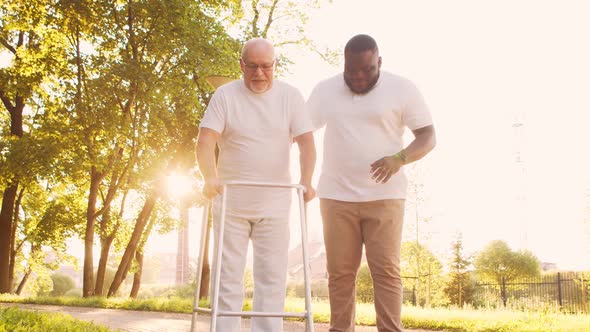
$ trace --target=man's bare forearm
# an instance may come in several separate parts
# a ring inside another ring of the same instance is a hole
[[[206,182],[213,179],[217,179],[217,171],[215,153],[216,141],[216,134],[209,132],[210,130],[203,128],[199,134],[196,150],[197,156],[197,160],[199,168],[203,177]]]
[[[408,164],[419,160],[425,156],[435,147],[436,143],[436,138],[435,131],[433,126],[428,126],[413,131],[415,138],[407,147],[402,150],[406,158],[404,162],[406,164]]]
[[[197,143],[197,160],[200,170],[205,182],[202,191],[203,195],[208,199],[211,199],[221,193],[221,187],[218,179],[215,154],[216,143],[220,134],[211,129],[205,128],[201,128]]]
[[[314,140],[313,133],[309,132],[299,136],[295,139],[298,145],[300,152],[299,158],[300,160],[300,168],[301,174],[300,183],[311,184],[312,179],[316,161],[316,152]]]

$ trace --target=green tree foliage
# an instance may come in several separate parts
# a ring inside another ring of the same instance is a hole
[[[357,301],[365,303],[369,303],[374,302],[374,298],[373,281],[371,275],[370,270],[367,264],[362,264],[359,269],[357,273],[356,282],[356,295]]]
[[[79,222],[83,215],[83,208],[79,195],[70,193],[58,187],[54,188],[55,192],[49,192],[35,183],[29,183],[27,193],[19,206],[19,210],[22,217],[17,224],[16,235],[14,239],[14,248],[11,253],[11,260],[17,263],[11,272],[20,275],[21,279],[15,291],[20,294],[31,273],[40,274],[47,274],[49,270],[54,270],[63,262],[74,263],[74,257],[66,253],[67,239],[73,236],[79,232]],[[29,247],[28,251],[22,250]]]
[[[198,122],[211,91],[204,79],[211,74],[224,74],[232,76],[238,69],[239,43],[228,36],[213,16],[224,2],[146,1],[121,2],[105,1],[93,2],[92,10],[77,11],[79,5],[72,1],[63,11],[74,14],[69,22],[74,26],[69,37],[71,45],[71,73],[75,74],[66,82],[68,99],[67,108],[71,124],[71,139],[79,144],[72,150],[89,189],[85,235],[84,296],[101,291],[108,252],[121,227],[123,206],[114,212],[112,205],[129,191],[139,194],[149,206],[142,207],[134,213],[139,217],[131,224],[132,234],[122,261],[123,265],[116,278],[118,284],[125,279],[153,206],[163,193],[162,183],[165,174],[177,168],[185,169],[194,164],[193,148]],[[96,284],[93,279],[92,250],[96,225],[100,237],[102,249]]]
[[[469,257],[465,257],[463,251],[463,243],[461,235],[458,235],[456,241],[453,242],[451,247],[452,251],[452,255],[449,265],[449,272],[447,276],[447,280],[443,290],[452,305],[462,306],[466,303],[471,302],[474,290],[474,284],[468,269],[471,264],[471,260]]]
[[[170,230],[173,222],[163,205],[171,205],[162,183],[167,173],[189,174],[195,163],[194,148],[199,122],[213,91],[205,79],[211,75],[238,77],[241,43],[247,38],[260,35],[272,38],[279,47],[290,45],[311,45],[304,32],[307,12],[320,2],[269,1],[99,0],[0,0],[0,50],[11,57],[10,66],[0,69],[0,95],[5,111],[0,113],[0,188],[4,193],[0,215],[0,292],[22,290],[28,279],[70,257],[63,255],[68,237],[81,236],[85,245],[83,296],[101,294],[105,290],[115,293],[130,271],[140,277],[145,242],[151,230]],[[108,258],[113,248],[122,255],[111,284],[107,283]],[[101,250],[98,268],[95,275],[93,251],[96,235],[100,242]],[[52,251],[51,264],[45,262],[44,251]],[[238,33],[228,33],[232,26],[243,27]]]
[[[237,30],[242,41],[257,37],[267,38],[273,42],[279,53],[279,72],[287,71],[291,62],[287,54],[302,48],[316,53],[324,60],[329,63],[336,63],[340,55],[339,52],[326,48],[321,47],[306,35],[307,25],[312,11],[319,8],[322,4],[331,1],[317,0],[294,1],[290,0],[248,0],[241,2],[241,6],[232,8],[231,12],[226,12],[228,30],[232,31]]]
[[[540,275],[540,264],[537,258],[529,251],[512,251],[504,240],[495,240],[486,245],[476,256],[474,264],[476,275],[483,280],[492,281],[500,284],[504,278],[507,281],[513,280],[520,277],[534,277]]]
[[[50,276],[53,283],[53,290],[48,295],[55,296],[61,296],[65,294],[70,290],[74,288],[75,286],[74,280],[69,276],[65,274],[59,273],[54,273]]]
[[[53,104],[46,91],[55,82],[55,78],[66,64],[64,53],[64,39],[58,21],[58,15],[52,8],[56,1],[32,0],[22,1],[0,1],[0,50],[11,58],[9,66],[0,69],[0,99],[9,116],[1,116],[0,133],[2,138],[0,145],[0,189],[3,193],[0,215],[0,293],[11,291],[14,268],[13,254],[19,213],[17,196],[22,198],[26,187],[45,171],[51,170],[51,161],[57,146],[47,135],[35,134],[40,125],[37,121],[38,115],[48,112],[53,108]]]
[[[448,300],[446,298],[443,291],[444,285],[444,279],[442,276],[442,265],[438,258],[426,247],[413,241],[411,242],[403,242],[401,250],[401,270],[402,276],[407,277],[402,280],[406,289],[416,289],[417,304],[423,306],[430,306],[446,304]]]

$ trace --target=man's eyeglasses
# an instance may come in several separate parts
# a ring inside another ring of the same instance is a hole
[[[247,70],[253,72],[257,71],[259,68],[263,70],[261,71],[267,72],[271,71],[274,69],[275,61],[273,61],[270,63],[259,64],[249,63],[242,61],[242,62]]]

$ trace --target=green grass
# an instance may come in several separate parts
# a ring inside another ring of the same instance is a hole
[[[16,307],[9,307],[11,308],[0,309],[0,332],[28,332],[32,331],[61,332],[108,332],[113,330],[108,328],[99,326],[92,323],[77,320],[68,315],[51,313],[41,313],[33,311],[21,310]]]
[[[20,297],[12,295],[0,295],[0,302],[11,303],[39,304],[85,307],[134,310],[168,312],[190,313],[192,310],[192,299],[174,297],[168,298],[135,299],[123,298],[89,297],[91,298],[69,297],[64,296],[60,297]],[[209,302],[203,302],[204,305]]]
[[[403,313],[403,323],[406,328],[424,328],[436,330],[487,332],[512,332],[517,331],[530,332],[569,331],[574,332],[590,331],[590,315],[576,314],[567,314],[556,312],[544,312],[500,310],[448,309],[427,309],[411,307],[405,307]]]
[[[433,330],[476,332],[537,332],[566,331],[577,332],[590,331],[590,315],[578,314],[567,314],[548,310],[542,312],[507,310],[496,310],[452,309],[438,308],[432,309],[404,306],[402,313],[403,324],[407,328],[417,328]],[[27,303],[94,307],[105,308],[190,313],[192,309],[192,299],[174,297],[170,298],[135,299],[107,298],[50,297],[27,298],[5,295],[0,295],[0,302]],[[359,303],[357,307],[356,321],[360,325],[375,325],[375,316],[373,304]],[[329,304],[324,301],[313,301],[312,306],[315,322],[329,322]],[[286,311],[299,312],[303,311],[305,304],[303,299],[295,298],[288,298],[286,304]],[[244,310],[251,310],[251,300],[245,300]],[[201,301],[200,306],[205,308],[209,305],[208,301]]]

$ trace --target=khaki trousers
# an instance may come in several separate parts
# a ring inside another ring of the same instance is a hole
[[[355,328],[355,284],[356,276],[361,260],[363,243],[365,246],[367,260],[373,281],[377,329],[381,332],[402,331],[401,318],[401,308],[403,292],[400,275],[400,250],[405,200],[395,199],[364,202],[347,202],[321,198],[320,202],[327,259],[327,268],[329,276],[329,294],[331,314],[329,331],[340,332],[353,332]]]

